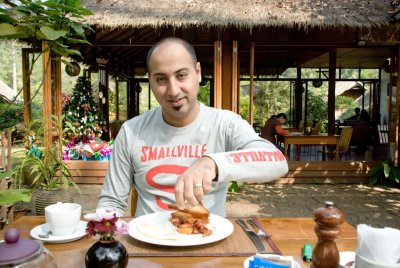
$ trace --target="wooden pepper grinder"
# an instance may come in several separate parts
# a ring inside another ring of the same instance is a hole
[[[311,267],[316,268],[338,268],[340,259],[338,250],[335,241],[338,237],[340,233],[339,225],[344,222],[344,215],[342,211],[338,208],[334,206],[334,203],[330,201],[326,201],[324,207],[317,208],[314,212],[314,221],[316,222],[315,231],[318,238],[318,241],[313,251],[312,256],[312,263]]]

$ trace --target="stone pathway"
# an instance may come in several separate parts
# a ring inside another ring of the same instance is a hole
[[[400,229],[400,189],[392,189],[381,187],[370,187],[362,185],[350,184],[327,185],[325,184],[301,184],[287,185],[265,184],[253,184],[247,185],[240,193],[229,193],[227,203],[228,213],[232,216],[239,216],[258,215],[270,217],[312,217],[315,209],[323,205],[324,201],[333,201],[337,206],[343,210],[346,220],[354,226],[363,223],[376,227],[390,227]]]

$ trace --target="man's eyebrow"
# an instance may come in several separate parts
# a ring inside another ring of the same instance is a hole
[[[186,67],[179,69],[174,72],[174,74],[177,74],[184,71],[188,71],[190,69]],[[154,76],[165,76],[166,74],[162,72],[157,72],[152,75]]]

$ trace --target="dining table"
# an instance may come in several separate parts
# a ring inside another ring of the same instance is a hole
[[[331,145],[336,147],[335,152],[335,159],[339,161],[339,143],[340,135],[331,134],[323,133],[318,134],[313,134],[309,135],[303,134],[298,134],[292,135],[294,134],[282,135],[282,141],[284,144],[284,154],[288,159],[289,155],[289,145],[297,145],[298,149],[303,145],[322,145],[325,151],[325,145]],[[299,160],[299,150],[297,150],[297,154],[296,159]],[[322,160],[325,161],[325,152],[322,155]]]
[[[315,223],[313,218],[290,218],[256,217],[257,221],[259,222],[266,233],[270,234],[274,244],[280,251],[283,256],[292,256],[299,263],[301,267],[310,267],[310,262],[303,261],[302,255],[303,245],[308,244],[316,245],[318,239],[314,231]],[[193,256],[188,255],[176,256],[164,256],[147,254],[136,254],[130,251],[128,267],[244,267],[244,262],[249,255],[244,256],[239,254],[229,256],[225,256],[218,254],[209,254],[206,256],[197,255]],[[95,237],[88,238],[85,236],[77,240],[66,243],[46,243],[42,244],[52,253],[58,268],[69,267],[85,267],[85,255],[90,246],[99,239]],[[23,216],[8,225],[0,232],[0,237],[3,238],[5,231],[9,228],[17,228],[20,232],[22,238],[33,239],[30,235],[31,229],[45,223],[45,218],[42,216]],[[338,227],[342,230],[336,241],[336,244],[339,251],[355,251],[357,246],[357,238],[356,229],[346,221]],[[129,239],[125,239],[124,245],[129,248],[128,241],[135,241],[131,236]],[[232,236],[241,229],[235,226],[231,236]],[[128,223],[133,218],[122,218]],[[196,250],[196,246],[192,247],[186,247],[189,250]],[[178,247],[175,250],[185,250],[185,247]],[[255,250],[250,256],[256,254]],[[149,249],[153,245],[147,245]],[[203,248],[208,246],[204,244]]]

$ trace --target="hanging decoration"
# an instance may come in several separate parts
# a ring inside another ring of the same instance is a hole
[[[79,75],[81,69],[80,65],[76,62],[71,62],[65,66],[65,70],[68,75],[71,76],[75,76]]]

